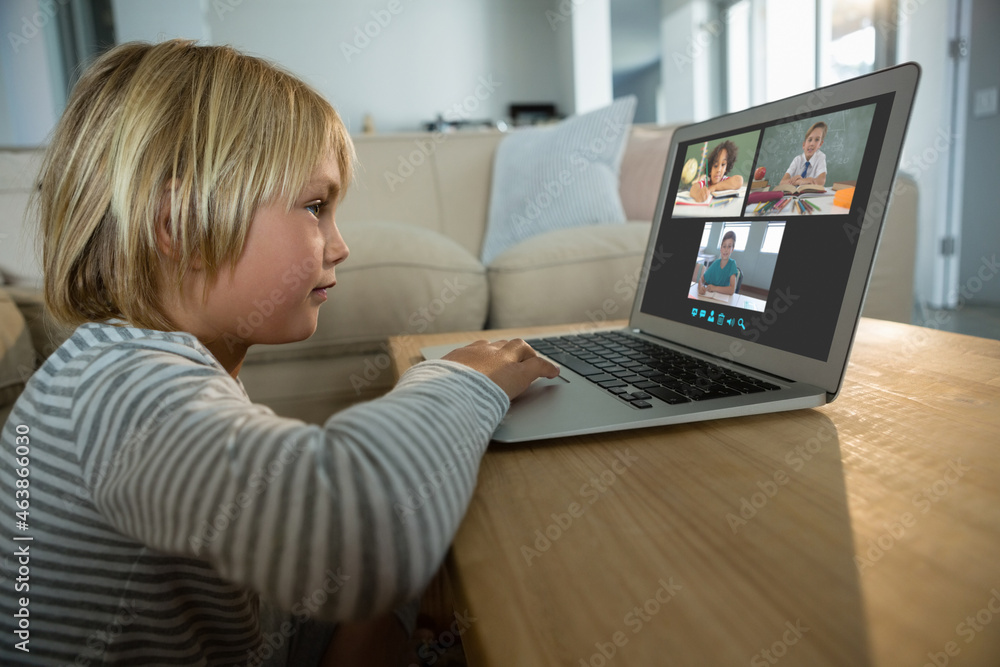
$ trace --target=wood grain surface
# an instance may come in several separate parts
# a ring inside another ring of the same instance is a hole
[[[1000,342],[863,318],[840,397],[823,408],[513,445],[492,444],[482,463],[477,489],[445,565],[456,594],[455,607],[475,619],[462,637],[471,665],[641,665],[1000,665]],[[419,361],[422,346],[482,337],[483,333],[400,337],[392,341],[397,373]],[[543,327],[519,333],[586,329],[581,327]],[[492,331],[489,339],[508,337],[506,332]]]

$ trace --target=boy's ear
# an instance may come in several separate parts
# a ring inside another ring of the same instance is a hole
[[[180,262],[183,253],[176,247],[173,232],[174,221],[171,216],[171,193],[173,189],[173,182],[166,185],[159,200],[155,223],[155,233],[157,248],[163,256],[174,262]],[[201,268],[200,258],[196,252],[192,259],[191,268]]]

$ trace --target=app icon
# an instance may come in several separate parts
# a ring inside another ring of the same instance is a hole
[[[698,313],[698,308],[696,307],[692,309],[692,315],[693,317],[697,317]]]
[[[743,318],[739,318],[737,324],[744,330],[746,329]]]
[[[734,322],[734,318],[730,318],[726,321],[729,326],[733,326]]]
[[[714,315],[715,311],[713,309],[707,318],[710,323],[714,321]]]
[[[700,317],[703,318],[706,316],[706,312],[703,308],[701,311],[700,309]]]

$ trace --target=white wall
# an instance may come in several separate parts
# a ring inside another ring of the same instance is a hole
[[[35,146],[43,144],[62,110],[57,106],[50,64],[49,40],[53,39],[54,29],[53,17],[55,12],[62,10],[61,6],[53,3],[44,7],[36,0],[3,0],[0,4],[0,55],[0,67],[2,71],[3,115],[7,120],[0,124],[0,146]]]
[[[611,32],[611,17],[609,0],[589,0],[576,5],[572,13],[574,84],[574,113],[585,113],[611,104],[613,97]]]
[[[510,102],[554,102],[563,113],[573,110],[572,89],[561,82],[560,32],[578,10],[561,15],[559,0],[436,0],[432,3],[409,0],[357,0],[351,3],[292,0],[280,3],[263,0],[190,0],[167,4],[157,0],[113,0],[119,41],[184,36],[219,44],[226,43],[277,62],[317,87],[340,111],[352,132],[360,132],[364,115],[370,113],[379,131],[412,131],[439,114],[476,120],[507,118]]]
[[[706,34],[702,27],[710,20],[712,8],[708,0],[694,0],[680,5],[675,1],[664,0],[664,11],[661,21],[662,58],[661,63],[661,83],[664,93],[663,123],[678,123],[700,121],[712,117],[714,110],[712,104],[713,90],[720,86],[711,84],[718,78],[713,77],[713,37]]]
[[[172,38],[192,39],[205,42],[210,41],[210,35],[206,21],[206,15],[210,10],[211,2],[207,0],[173,0],[166,2],[159,0],[112,0],[112,8],[117,42],[140,41],[157,42]],[[232,7],[228,3],[224,3],[225,8]]]
[[[948,48],[949,0],[935,0],[922,3],[915,2],[902,5],[900,19],[894,27],[898,28],[900,62],[912,60],[920,64],[922,73],[902,154],[900,168],[915,177],[919,189],[915,296],[917,303],[928,303],[937,306],[945,304],[944,276],[945,268],[939,257],[940,237],[938,232],[939,224],[947,214],[946,188],[941,186],[946,182],[949,152],[956,145],[951,122],[951,96],[949,92],[949,71],[953,63],[947,56]]]

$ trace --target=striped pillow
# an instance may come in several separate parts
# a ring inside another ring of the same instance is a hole
[[[556,125],[515,130],[500,142],[495,155],[488,223],[481,256],[482,263],[488,265],[505,250],[532,236],[549,231],[594,224],[624,224],[626,218],[619,194],[619,172],[636,106],[636,97],[628,96],[619,99],[607,107],[569,118]]]

